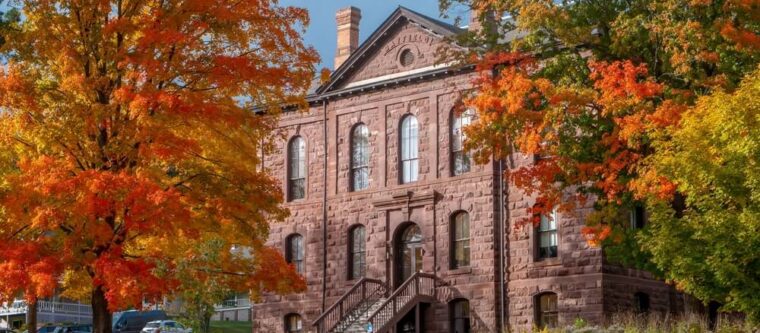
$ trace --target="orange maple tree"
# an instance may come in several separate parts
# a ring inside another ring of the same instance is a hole
[[[201,279],[220,274],[231,289],[284,293],[305,289],[305,282],[275,249],[265,246],[270,222],[282,220],[288,212],[281,207],[282,196],[278,182],[263,170],[261,157],[272,150],[271,140],[280,106],[304,104],[304,96],[314,74],[315,51],[302,43],[301,35],[309,17],[303,9],[279,6],[276,1],[262,0],[221,1],[199,0],[31,0],[22,2],[23,19],[5,37],[0,53],[7,62],[0,73],[0,271],[0,298],[9,299],[22,291],[29,300],[50,295],[55,288],[65,296],[88,299],[92,303],[95,332],[111,332],[111,312],[131,307],[141,308],[143,300],[156,301],[181,289],[186,278]],[[218,243],[212,260],[202,260],[202,244]],[[272,116],[265,117],[251,111],[255,108]]]

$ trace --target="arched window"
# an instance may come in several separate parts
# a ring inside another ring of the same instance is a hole
[[[301,316],[297,314],[289,314],[285,316],[285,333],[299,333],[303,331],[303,325]]]
[[[639,314],[647,313],[649,312],[650,304],[649,299],[649,295],[645,293],[641,292],[636,292],[634,295],[634,309],[636,313],[641,313]]]
[[[558,219],[555,208],[550,215],[541,215],[539,224],[536,230],[537,247],[538,251],[537,255],[537,259],[553,258],[558,256],[558,244],[557,221]]]
[[[362,277],[365,275],[366,259],[366,252],[365,227],[360,225],[351,228],[349,242],[350,255],[349,262],[349,279],[357,279]]]
[[[289,165],[288,174],[288,199],[291,200],[303,199],[305,197],[306,175],[306,147],[304,139],[298,135],[290,141],[288,149],[288,161]]]
[[[418,175],[419,169],[418,160],[419,136],[417,119],[412,115],[408,115],[403,118],[401,125],[400,137],[401,145],[401,183],[410,183],[418,180]]]
[[[550,292],[544,292],[534,297],[535,320],[536,324],[539,328],[549,327],[550,328],[557,327],[558,323],[558,309],[557,294]]]
[[[286,240],[286,258],[287,262],[293,264],[296,270],[300,274],[304,274],[304,248],[303,237],[299,234],[293,234],[288,236]]]
[[[470,171],[471,161],[470,156],[464,149],[464,144],[466,137],[463,128],[470,125],[475,115],[474,110],[468,109],[459,115],[454,114],[452,121],[451,128],[451,166],[453,175],[459,175]]]
[[[464,299],[457,299],[449,303],[450,313],[450,317],[451,333],[470,333],[470,308],[468,300]]]
[[[363,124],[359,124],[353,128],[351,139],[351,162],[352,184],[352,190],[356,191],[366,189],[369,185],[369,163],[370,159],[369,142],[369,131],[367,126]]]
[[[451,226],[450,230],[451,236],[451,268],[454,269],[462,267],[469,266],[470,262],[470,226],[468,213],[464,212],[460,212],[452,216],[451,221]]]

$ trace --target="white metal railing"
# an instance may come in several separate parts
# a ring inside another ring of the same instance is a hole
[[[215,306],[216,309],[233,308],[250,307],[251,303],[249,299],[245,298],[239,298],[237,299],[229,299],[222,302],[222,303]]]
[[[72,314],[83,315],[91,315],[92,311],[90,305],[77,303],[50,301],[40,300],[38,303],[37,311],[39,314],[48,313]],[[26,302],[15,302],[11,307],[0,307],[0,315],[17,315],[27,313],[27,306]]]

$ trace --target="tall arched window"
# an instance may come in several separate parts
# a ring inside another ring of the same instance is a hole
[[[451,226],[450,230],[451,234],[451,268],[455,269],[462,267],[469,266],[470,262],[470,234],[469,215],[465,212],[460,212],[452,216],[451,221]]]
[[[370,159],[369,144],[369,131],[367,126],[363,124],[359,124],[353,128],[351,139],[351,162],[352,184],[352,190],[356,191],[366,189],[369,185],[369,163]]]
[[[410,183],[418,180],[419,165],[418,164],[419,134],[417,118],[412,115],[406,115],[401,122],[400,134],[401,154],[401,183]]]
[[[537,255],[537,259],[553,258],[558,256],[558,242],[557,223],[558,217],[555,208],[550,215],[541,215],[539,224],[536,230],[536,238],[537,242],[536,246],[538,251]]]
[[[548,327],[550,328],[557,327],[558,323],[558,311],[557,294],[550,292],[546,292],[535,296],[534,303],[536,325],[540,328]]]
[[[349,279],[357,279],[365,276],[366,258],[366,235],[364,226],[359,225],[350,229],[349,247],[350,251],[349,265]]]
[[[299,333],[303,331],[303,325],[301,316],[297,314],[289,314],[285,316],[285,333]]]
[[[291,200],[303,199],[305,197],[306,175],[306,148],[304,139],[298,135],[290,141],[288,149],[288,161],[289,165],[288,172],[288,199]]]
[[[298,273],[303,274],[304,272],[304,246],[303,237],[299,234],[293,234],[288,236],[286,240],[286,258],[287,262],[293,264],[295,268]]]
[[[468,300],[464,299],[457,299],[449,302],[450,314],[450,323],[452,333],[470,333],[470,308]]]
[[[466,137],[463,128],[470,125],[475,115],[474,110],[468,109],[459,115],[454,114],[452,121],[451,128],[451,166],[453,175],[459,175],[470,171],[471,161],[469,154],[464,149],[464,144]]]

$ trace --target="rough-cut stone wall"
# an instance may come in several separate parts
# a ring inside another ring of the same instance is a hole
[[[304,236],[306,247],[305,259],[308,290],[302,294],[283,296],[268,295],[253,307],[254,332],[282,332],[285,316],[290,313],[301,314],[307,332],[322,310],[323,277],[326,283],[326,307],[332,306],[356,281],[348,278],[349,230],[358,224],[366,229],[366,276],[395,284],[396,262],[395,237],[410,223],[418,224],[423,236],[423,271],[438,276],[437,302],[424,306],[423,321],[427,332],[449,332],[449,301],[465,298],[470,302],[472,332],[497,332],[500,311],[499,224],[502,207],[507,218],[505,292],[506,322],[513,330],[529,329],[535,322],[534,298],[538,293],[550,291],[558,295],[560,324],[570,324],[576,317],[600,323],[608,313],[631,306],[633,289],[649,293],[652,310],[678,308],[678,295],[662,283],[636,273],[605,267],[601,249],[589,247],[580,232],[584,218],[591,208],[584,207],[572,212],[560,212],[558,219],[559,257],[547,260],[537,260],[533,225],[522,224],[536,198],[507,185],[504,206],[500,200],[498,163],[473,164],[470,172],[453,177],[450,155],[452,110],[459,100],[461,92],[471,88],[472,73],[462,73],[423,81],[417,80],[333,99],[302,112],[286,112],[280,120],[282,137],[277,139],[278,152],[265,157],[265,165],[281,179],[283,192],[287,193],[287,144],[293,136],[300,135],[306,140],[308,169],[306,198],[286,203],[292,214],[285,222],[272,224],[269,244],[285,251],[285,238],[296,232]],[[377,49],[347,83],[432,65],[439,40],[429,41],[430,33],[408,22],[402,25]],[[401,185],[399,177],[399,130],[401,119],[409,113],[417,117],[419,128],[419,181]],[[370,130],[370,180],[368,189],[353,192],[350,185],[351,130],[361,122]],[[451,216],[461,210],[470,216],[470,267],[450,269]],[[411,47],[424,55],[408,68],[399,68],[397,53],[405,47]],[[517,154],[505,162],[505,167],[521,167],[534,162],[532,157]],[[323,242],[327,244],[326,275],[322,276]],[[323,207],[327,214],[327,239],[323,239]],[[326,208],[322,203],[325,189],[327,193]]]
[[[602,322],[603,298],[602,255],[600,249],[589,246],[582,237],[580,230],[583,225],[583,218],[590,208],[581,208],[572,212],[558,212],[557,220],[558,236],[558,257],[539,260],[537,254],[535,227],[525,222],[528,217],[528,210],[535,202],[535,198],[523,192],[511,185],[508,191],[509,230],[508,243],[508,275],[507,279],[509,324],[516,329],[528,329],[534,324],[535,314],[535,295],[545,292],[553,292],[557,294],[560,325],[572,323],[574,319],[579,317],[594,322]],[[533,164],[533,157],[517,154],[512,158],[510,167],[517,168]]]
[[[307,282],[307,292],[284,296],[266,295],[260,304],[253,304],[252,317],[255,332],[282,332],[284,325],[284,316],[290,313],[299,313],[304,317],[304,325],[310,325],[308,319],[317,317],[320,313],[321,301],[322,258],[321,254],[322,234],[321,230],[322,216],[323,166],[325,147],[323,143],[322,112],[321,108],[313,108],[308,113],[285,113],[281,120],[283,140],[276,140],[277,154],[265,156],[265,167],[277,174],[282,183],[282,192],[287,194],[287,169],[286,158],[288,141],[297,135],[302,136],[306,142],[308,172],[307,173],[307,192],[305,198],[285,203],[292,215],[285,221],[271,224],[268,244],[281,249],[285,254],[285,240],[290,234],[298,233],[304,237],[305,249],[305,275]]]
[[[669,313],[674,314],[686,311],[686,306],[683,294],[677,292],[675,288],[657,279],[649,272],[630,268],[625,268],[605,261],[604,270],[604,305],[605,315],[608,319],[617,313],[631,313],[635,308],[634,295],[639,292],[648,295],[649,301],[649,312],[663,314]]]

